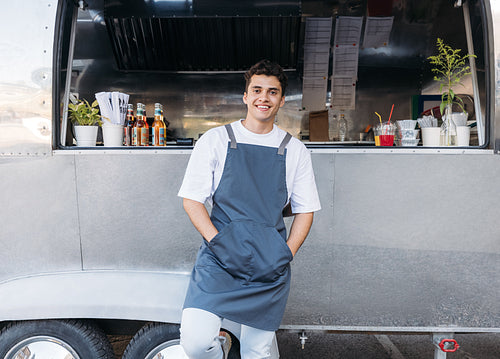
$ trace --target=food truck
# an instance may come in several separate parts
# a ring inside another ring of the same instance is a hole
[[[0,219],[0,357],[10,359],[61,352],[60,358],[113,358],[107,335],[121,333],[133,336],[123,358],[181,358],[178,329],[183,301],[190,274],[201,239],[184,212],[177,194],[194,142],[207,130],[245,117],[243,72],[263,57],[282,64],[290,80],[285,105],[278,113],[276,124],[304,142],[311,154],[323,210],[316,213],[312,230],[292,264],[292,287],[281,329],[301,332],[419,333],[429,335],[440,359],[459,347],[452,334],[500,332],[500,222],[498,218],[500,163],[500,3],[489,0],[329,0],[255,1],[197,0],[173,1],[85,0],[28,0],[2,4],[0,72]],[[135,111],[138,103],[145,104],[145,119],[151,127],[156,102],[162,104],[167,137],[164,145],[109,146],[100,127],[92,147],[78,143],[68,110],[78,98],[92,103],[100,92],[125,94]],[[441,115],[442,90],[429,57],[438,55],[437,38],[466,56],[467,73],[452,87],[457,104],[450,110],[467,113],[463,123],[457,125],[453,144],[439,141],[453,115]],[[382,147],[376,140],[389,127],[394,137]],[[424,136],[425,128],[436,128],[437,143]],[[466,131],[459,143],[459,127]]]

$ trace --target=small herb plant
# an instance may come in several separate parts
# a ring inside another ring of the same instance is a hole
[[[96,99],[90,106],[87,100],[78,100],[77,104],[70,103],[68,104],[69,117],[73,124],[77,126],[87,126],[102,125],[101,116],[99,113],[98,103]]]
[[[444,43],[442,39],[437,38],[438,55],[427,57],[431,64],[435,66],[432,70],[434,74],[434,80],[440,83],[441,100],[440,109],[441,114],[443,114],[446,107],[456,104],[465,112],[462,99],[457,96],[456,97],[452,87],[457,84],[461,84],[462,78],[470,74],[471,75],[470,66],[466,64],[470,57],[477,57],[474,55],[460,55],[461,49],[454,49],[450,46]]]

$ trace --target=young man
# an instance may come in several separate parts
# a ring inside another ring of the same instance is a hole
[[[219,359],[227,357],[229,341],[220,340],[219,333],[222,318],[241,324],[240,345],[241,359],[260,359],[269,357],[274,335],[282,319],[290,287],[290,262],[307,236],[313,220],[313,212],[319,210],[320,206],[309,152],[302,143],[274,125],[275,116],[284,103],[287,78],[280,66],[267,60],[262,60],[245,73],[246,85],[243,101],[247,106],[247,114],[245,119],[209,130],[198,141],[192,153],[179,194],[184,200],[184,207],[192,222],[204,239],[198,254],[185,301],[181,325],[181,344],[190,359]],[[288,202],[295,217],[288,238],[282,213]],[[210,216],[204,204],[207,200],[213,204]]]

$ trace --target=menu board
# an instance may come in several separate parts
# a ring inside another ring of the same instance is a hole
[[[363,21],[363,17],[358,17],[338,16],[336,19],[333,52],[331,89],[332,98],[331,103],[333,109],[346,110],[355,109],[355,96],[358,68],[359,46]]]

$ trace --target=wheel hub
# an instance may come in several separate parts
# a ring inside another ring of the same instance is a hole
[[[6,354],[5,359],[30,358],[39,358],[68,359],[81,359],[71,346],[60,339],[48,336],[37,336],[25,339],[17,344]]]
[[[180,344],[180,339],[175,339],[161,344],[148,353],[144,359],[188,359],[184,352]]]

